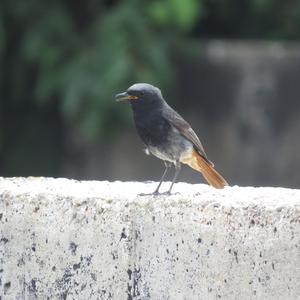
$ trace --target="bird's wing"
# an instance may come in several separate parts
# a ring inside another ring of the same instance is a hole
[[[213,165],[213,163],[209,161],[206,154],[201,142],[196,134],[191,127],[188,122],[187,122],[175,111],[170,107],[168,105],[167,109],[162,110],[163,116],[164,118],[179,131],[179,133],[192,143],[199,154],[208,162],[212,165]]]

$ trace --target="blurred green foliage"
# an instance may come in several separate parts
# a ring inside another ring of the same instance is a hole
[[[150,82],[165,86],[171,83],[173,74],[172,50],[180,38],[180,33],[190,29],[197,19],[199,5],[197,0],[189,0],[185,2],[175,0],[150,2],[137,0],[119,1],[112,5],[103,1],[43,1],[39,0],[17,1],[4,0],[1,4],[1,21],[0,25],[1,59],[6,61],[8,72],[2,69],[2,74],[13,88],[7,96],[16,102],[23,101],[25,96],[40,104],[58,100],[62,115],[79,125],[85,135],[93,137],[99,134],[110,134],[116,127],[116,123],[121,123],[126,119],[128,111],[114,103],[113,94],[126,88],[131,84],[138,81]],[[167,26],[172,23],[172,28]]]
[[[149,5],[148,9],[151,16],[154,22],[170,30],[174,30],[187,31],[192,29],[199,17],[201,17],[203,11],[202,8],[202,1],[192,0],[184,0],[186,1],[178,0],[168,0],[164,1],[154,0]]]
[[[1,0],[0,5],[0,59],[1,101],[8,103],[0,108],[2,112],[13,103],[33,103],[41,106],[56,102],[63,118],[79,126],[85,135],[91,137],[106,134],[110,135],[118,123],[123,125],[128,117],[128,110],[114,103],[113,98],[114,93],[121,91],[134,82],[149,82],[164,87],[171,86],[176,77],[176,64],[174,59],[180,48],[184,51],[193,45],[191,41],[192,36],[221,36],[272,38],[298,38],[300,33],[300,1],[260,0],[228,0],[224,1],[210,0],[129,0],[125,1],[75,0],[55,0],[51,1],[35,0]],[[0,128],[0,143],[2,136]]]

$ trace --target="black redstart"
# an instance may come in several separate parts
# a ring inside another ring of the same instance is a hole
[[[164,179],[168,169],[173,164],[175,167],[175,174],[170,187],[166,194],[170,194],[181,168],[181,163],[187,164],[192,168],[202,173],[207,182],[214,187],[220,189],[229,184],[214,168],[213,162],[209,161],[202,145],[199,139],[189,124],[175,111],[169,106],[163,98],[160,89],[145,83],[137,83],[128,88],[126,92],[115,95],[117,101],[127,100],[131,105],[133,111],[134,121],[139,135],[146,147],[147,152],[152,154],[162,160],[163,160],[166,168],[158,185],[153,194],[159,194],[159,189]]]

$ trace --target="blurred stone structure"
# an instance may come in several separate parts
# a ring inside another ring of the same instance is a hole
[[[286,44],[262,42],[207,41],[200,44],[199,60],[181,64],[179,81],[173,91],[163,91],[166,100],[190,122],[202,141],[210,159],[215,162],[217,168],[228,180],[233,185],[244,185],[300,187],[299,169],[300,163],[300,141],[299,137],[300,125],[300,45],[291,43]],[[101,141],[92,145],[79,141],[76,134],[70,133],[70,138],[66,143],[66,157],[63,172],[66,176],[95,179],[124,180],[159,180],[164,166],[156,159],[147,156],[141,151],[143,147],[132,126],[127,128],[113,141]],[[179,181],[200,182],[199,174],[185,167]]]

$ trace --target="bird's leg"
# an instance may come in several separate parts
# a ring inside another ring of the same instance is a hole
[[[171,185],[169,189],[166,193],[166,194],[170,195],[171,193],[171,189],[172,191],[173,186],[176,181],[181,169],[181,163],[178,161],[176,161],[175,166],[175,172]]]
[[[153,193],[145,194],[143,193],[138,195],[141,195],[139,196],[154,195],[159,195],[159,190],[162,183],[166,175],[168,170],[171,166],[172,165],[168,162],[164,161],[165,169],[163,174],[157,187]]]
[[[160,181],[156,189],[153,193],[154,195],[159,194],[159,190],[162,183],[166,175],[168,170],[171,166],[169,162],[164,161],[165,167],[165,169]]]

